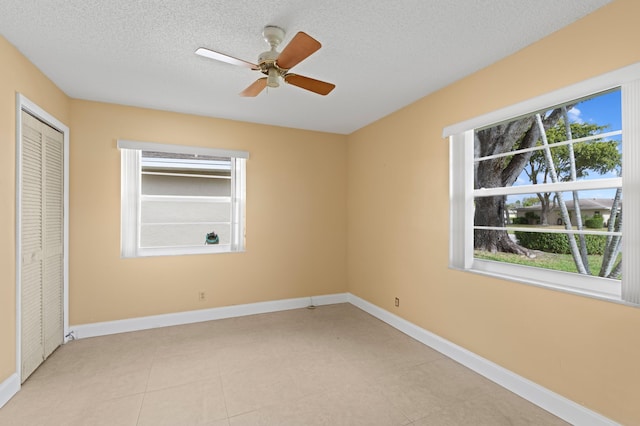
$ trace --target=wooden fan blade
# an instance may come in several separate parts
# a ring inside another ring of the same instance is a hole
[[[267,79],[268,78],[264,77],[257,80],[240,93],[240,96],[247,97],[255,97],[266,87],[267,83]]]
[[[313,92],[322,95],[326,95],[332,91],[336,86],[334,84],[321,81],[311,78],[295,74],[288,74],[284,76],[285,82]]]
[[[195,52],[195,54],[212,59],[239,66],[256,70],[260,69],[258,65],[239,59],[233,57],[225,54],[214,51],[206,48],[200,47]]]
[[[276,61],[279,68],[286,69],[290,69],[300,62],[305,59],[319,49],[320,49],[321,45],[319,42],[310,36],[303,32],[298,32],[287,46],[283,50]]]

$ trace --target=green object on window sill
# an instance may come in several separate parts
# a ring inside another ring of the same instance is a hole
[[[209,245],[210,244],[219,244],[219,237],[215,232],[211,232],[206,235],[205,244]]]

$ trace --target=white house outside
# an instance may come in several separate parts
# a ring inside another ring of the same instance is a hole
[[[229,244],[231,239],[232,208],[231,203],[231,168],[229,159],[217,158],[204,158],[200,156],[158,153],[145,151],[142,156],[141,197],[141,214],[140,243],[141,247],[183,247],[204,245],[207,233],[214,232],[219,235],[220,244]]]
[[[613,199],[603,199],[594,198],[590,199],[580,199],[580,208],[582,219],[590,218],[598,214],[602,216],[605,224],[607,224],[611,215],[611,208],[613,203]],[[560,207],[554,203],[549,212],[548,217],[548,221],[549,225],[564,225]],[[526,207],[520,207],[516,209],[517,213],[516,217],[520,217],[524,218],[529,211],[538,216],[537,223],[530,224],[540,224],[539,216],[542,212],[540,203]],[[572,224],[575,224],[575,209],[573,200],[566,200],[565,202]],[[620,207],[622,206],[622,202],[620,202]]]

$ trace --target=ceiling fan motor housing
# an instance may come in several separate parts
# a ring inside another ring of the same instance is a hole
[[[263,64],[270,64],[268,65],[274,64],[277,59],[280,53],[274,50],[269,50],[271,51],[266,51],[261,53],[258,58],[258,64],[262,67]]]
[[[268,76],[267,86],[272,87],[279,87],[279,79],[283,74],[283,70],[278,67],[276,63],[279,53],[276,49],[281,43],[285,36],[285,32],[282,28],[275,26],[266,26],[263,30],[263,36],[265,40],[270,46],[271,50],[263,52],[259,55],[258,64],[262,73]]]
[[[279,77],[283,75],[283,71],[277,66],[276,61],[280,53],[274,50],[264,52],[259,56],[258,63],[260,70],[263,74],[267,75],[267,86],[274,88],[279,86]]]

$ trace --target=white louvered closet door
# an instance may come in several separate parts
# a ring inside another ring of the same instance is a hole
[[[63,341],[63,296],[64,192],[63,179],[64,139],[63,134],[22,111],[21,184],[21,347],[22,366],[21,377],[23,382]]]

